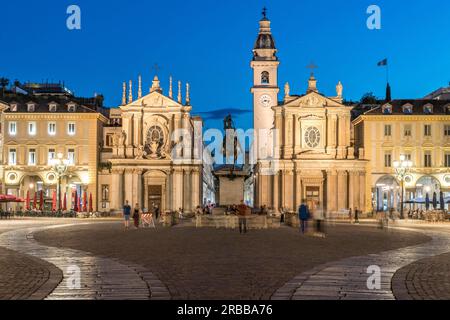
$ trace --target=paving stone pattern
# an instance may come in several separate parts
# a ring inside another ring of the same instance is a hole
[[[154,274],[143,267],[136,264],[124,264],[114,259],[98,257],[79,250],[51,247],[39,244],[34,239],[34,232],[50,229],[66,227],[71,225],[55,225],[57,226],[36,227],[9,231],[0,235],[0,246],[44,260],[54,265],[63,272],[63,278],[54,291],[45,298],[50,300],[59,299],[97,299],[101,300],[116,299],[131,299],[135,300],[148,299],[158,300],[165,299],[170,299],[170,295],[166,287]],[[80,281],[79,289],[75,277],[79,267]]]
[[[446,232],[421,230],[419,231],[431,237],[432,241],[422,244],[388,251],[380,253],[343,259],[318,266],[295,277],[275,292],[271,299],[276,300],[311,300],[315,299],[322,300],[391,300],[395,299],[391,284],[394,275],[399,269],[421,259],[450,252],[450,234]],[[379,266],[381,270],[381,288],[372,290],[367,287],[367,280],[371,274],[367,273],[368,267],[373,265]],[[397,293],[399,298],[403,298],[408,289],[397,284]],[[421,273],[427,272],[426,267],[422,265]],[[415,231],[415,229],[401,228],[396,229]],[[415,283],[421,283],[416,278]],[[422,293],[427,292],[422,289]]]

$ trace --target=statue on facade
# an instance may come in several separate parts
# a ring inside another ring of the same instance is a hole
[[[144,150],[144,146],[140,145],[139,145],[137,149],[137,154],[135,159],[140,160],[142,160],[146,154],[146,152]]]
[[[290,87],[288,82],[287,81],[284,87],[284,89],[285,97],[289,97],[290,95]]]
[[[336,90],[337,96],[338,98],[342,98],[343,90],[343,86],[341,82],[340,80],[336,86]]]

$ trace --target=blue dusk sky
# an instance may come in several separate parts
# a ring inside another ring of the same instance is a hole
[[[385,69],[375,65],[384,58],[389,58],[390,78],[394,98],[419,98],[440,87],[446,86],[450,80],[450,0],[406,1],[402,0],[290,1],[285,0],[171,1],[89,1],[85,0],[65,1],[1,1],[0,8],[1,29],[0,76],[23,81],[62,81],[79,96],[92,96],[95,92],[105,94],[105,104],[110,107],[120,105],[122,82],[131,79],[137,84],[138,73],[142,75],[146,93],[156,71],[152,67],[156,62],[161,68],[158,72],[163,88],[167,94],[169,76],[191,84],[191,100],[194,114],[202,114],[207,121],[206,127],[222,126],[222,119],[229,110],[234,114],[236,126],[246,128],[252,127],[252,97],[250,91],[252,85],[251,52],[257,33],[262,7],[266,5],[281,63],[279,70],[280,99],[284,83],[289,80],[292,94],[304,94],[309,73],[306,66],[312,61],[320,67],[315,71],[319,90],[326,95],[335,95],[335,85],[340,79],[344,86],[344,97],[348,100],[359,100],[366,91],[383,98],[385,87]],[[66,9],[71,3],[81,7],[81,30],[69,30],[66,26]],[[376,3],[381,9],[381,30],[370,30],[366,27],[367,7]]]

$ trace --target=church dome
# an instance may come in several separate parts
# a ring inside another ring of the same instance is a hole
[[[274,40],[271,34],[262,34],[261,32],[258,36],[254,46],[254,49],[276,49]]]

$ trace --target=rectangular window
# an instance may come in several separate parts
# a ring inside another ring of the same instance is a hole
[[[411,161],[412,156],[410,155],[412,154],[404,154],[405,160],[406,161]]]
[[[392,128],[391,125],[385,125],[384,128],[384,135],[387,136],[391,136],[392,132],[391,131]]]
[[[56,122],[49,122],[48,125],[48,134],[51,135],[55,135],[56,133]]]
[[[36,165],[36,149],[29,149],[28,156],[28,165]]]
[[[424,136],[429,137],[431,136],[431,125],[424,125]]]
[[[431,153],[429,152],[425,152],[424,157],[424,167],[428,168],[432,167],[432,160]]]
[[[56,159],[56,153],[55,149],[49,149],[48,152],[48,163],[51,164],[52,164],[52,160]]]
[[[391,153],[386,153],[384,159],[386,169],[387,168],[391,167],[392,157]]]
[[[102,191],[102,201],[109,201],[109,185],[102,185],[101,189]]]
[[[446,153],[444,159],[445,159],[444,163],[445,167],[449,168],[450,166],[450,153]]]
[[[70,122],[69,124],[68,122],[68,134],[71,135],[75,135],[76,131],[75,124],[74,122]]]
[[[36,135],[36,122],[29,122],[28,125],[28,131],[29,135]]]
[[[411,137],[412,133],[411,125],[405,125],[404,128],[404,136],[407,137]]]
[[[17,122],[9,122],[9,133],[12,137],[13,136],[17,134]]]
[[[113,134],[107,134],[106,137],[106,146],[110,147],[113,146]]]
[[[16,149],[10,149],[9,152],[8,164],[11,165],[16,165],[17,163],[17,156]]]
[[[75,149],[68,149],[68,159],[69,165],[75,165]]]
[[[444,128],[444,136],[449,137],[450,135],[450,125],[445,125]]]

